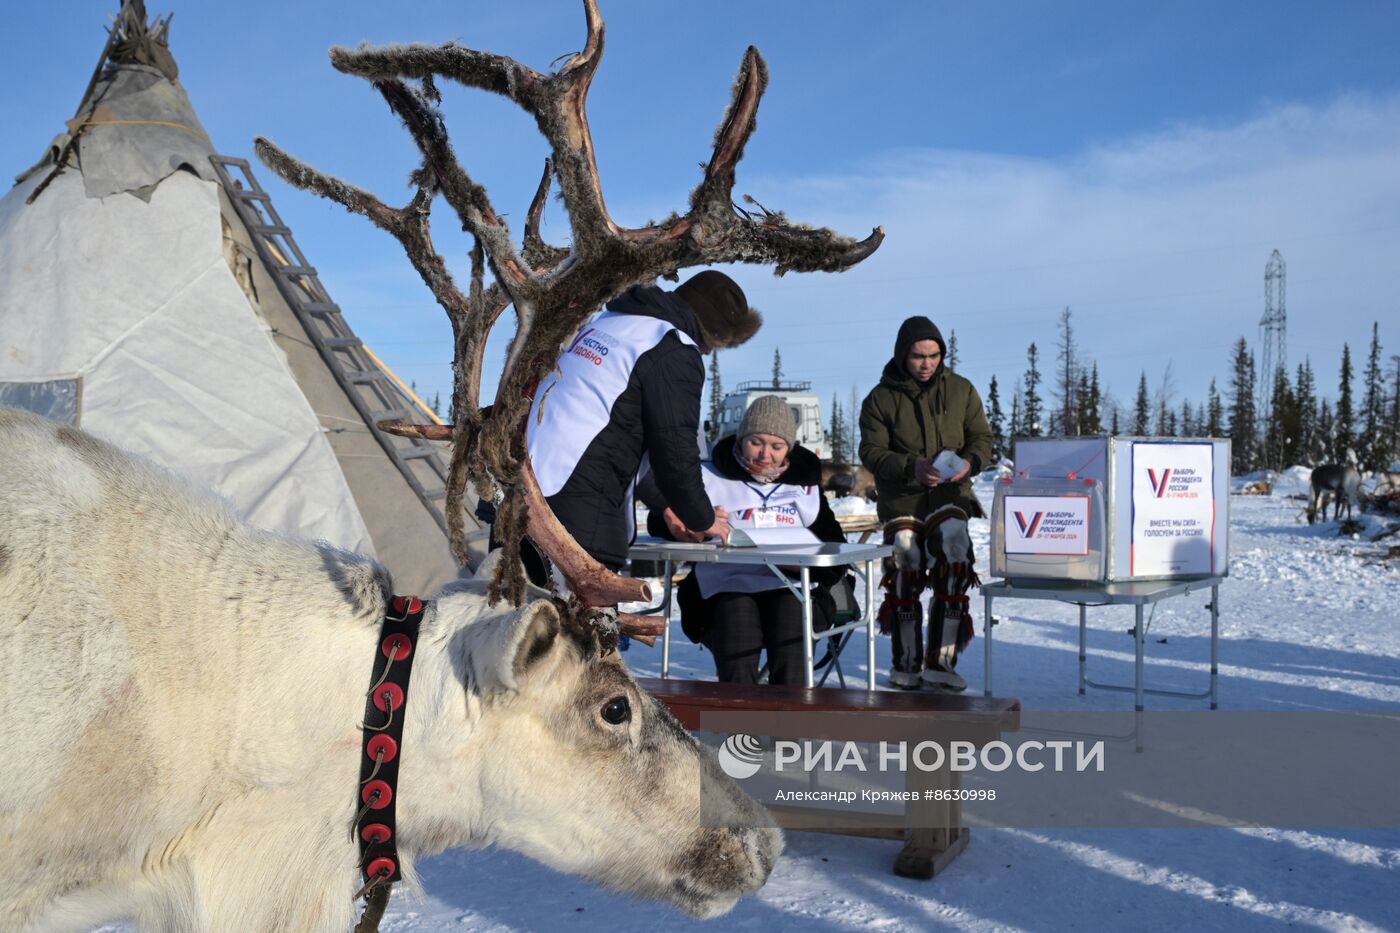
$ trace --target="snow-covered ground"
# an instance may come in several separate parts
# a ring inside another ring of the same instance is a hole
[[[790,832],[787,851],[764,890],[706,929],[786,930],[1058,929],[1271,930],[1292,927],[1338,930],[1400,930],[1400,831],[1185,830],[976,830],[969,847],[948,870],[929,882],[893,876],[894,842]],[[1400,710],[1400,562],[1380,559],[1388,544],[1365,540],[1383,522],[1371,516],[1360,538],[1338,538],[1335,523],[1308,527],[1287,494],[1307,488],[1287,473],[1273,497],[1235,496],[1231,499],[1231,577],[1222,589],[1220,699],[1223,710]],[[468,930],[697,930],[703,927],[666,907],[622,899],[507,852],[451,852],[421,863],[424,894],[397,892],[382,929],[402,933]],[[1056,603],[998,602],[996,693],[1021,698],[1027,709],[1126,709],[1132,698],[1106,691],[1076,696],[1077,609]],[[1151,624],[1148,676],[1158,684],[1197,690],[1206,678],[1208,655],[1206,594],[1160,603]],[[1130,680],[1133,655],[1130,608],[1090,610],[1089,660],[1095,678]],[[678,627],[672,658],[676,675],[711,678],[714,670],[705,651],[684,641]],[[982,650],[980,600],[973,599],[978,634],[961,663],[974,691],[981,690]],[[864,684],[865,642],[858,635],[842,658],[851,684]],[[639,674],[658,674],[659,651],[635,646],[626,657]],[[1201,709],[1201,703],[1150,697],[1150,709]],[[972,531],[985,569],[988,524],[979,520]],[[881,673],[889,667],[889,641],[882,638],[876,649]],[[978,491],[990,503],[990,486]]]
[[[846,930],[983,929],[1400,929],[1400,831],[1152,830],[1035,831],[978,829],[965,853],[933,881],[904,880],[890,873],[896,843],[790,832],[787,853],[762,891],[709,928]],[[1360,539],[1337,537],[1335,524],[1307,526],[1287,494],[1306,490],[1306,479],[1286,474],[1273,497],[1234,496],[1231,501],[1231,577],[1222,590],[1220,697],[1222,709],[1313,710],[1400,709],[1400,564],[1378,560],[1386,545],[1365,541],[1379,520],[1371,517]],[[425,897],[396,897],[383,928],[388,931],[505,930],[682,930],[702,927],[663,906],[626,901],[505,852],[455,852],[424,862]],[[997,691],[1038,709],[1123,709],[1132,700],[1122,693],[1075,694],[1077,609],[1059,604],[999,602],[996,649]],[[1149,672],[1161,684],[1195,690],[1206,676],[1208,656],[1206,595],[1160,603],[1151,624]],[[1096,678],[1132,679],[1131,609],[1091,610],[1089,649]],[[672,657],[677,676],[714,677],[709,655],[677,634]],[[980,601],[974,600],[979,635],[960,664],[978,691],[982,666]],[[850,684],[864,683],[864,641],[858,635],[843,656]],[[640,674],[658,674],[660,652],[637,646],[627,660]],[[980,565],[986,567],[987,521],[974,522]],[[1151,708],[1199,709],[1201,704],[1152,697]],[[876,650],[882,672],[888,668],[889,641],[882,638]],[[839,502],[838,512],[859,514],[857,502]]]

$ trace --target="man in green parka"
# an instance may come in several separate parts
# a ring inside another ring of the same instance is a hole
[[[905,319],[898,332],[893,356],[884,368],[880,382],[862,404],[860,458],[876,479],[878,517],[886,524],[886,542],[904,546],[889,563],[885,581],[887,591],[880,621],[891,628],[895,643],[890,683],[907,689],[923,685],[962,691],[967,684],[953,669],[958,652],[971,635],[966,592],[975,578],[970,565],[970,541],[966,556],[925,553],[923,528],[936,511],[938,524],[985,515],[971,487],[971,479],[990,461],[992,436],[978,392],[968,380],[948,370],[944,363],[946,344],[938,328],[925,316]],[[936,598],[930,619],[928,650],[923,647],[921,594],[926,576],[933,580]],[[965,532],[950,536],[946,527],[929,541],[967,538]],[[914,532],[899,539],[899,531]],[[944,507],[955,506],[963,515]]]

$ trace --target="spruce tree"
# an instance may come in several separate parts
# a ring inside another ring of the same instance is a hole
[[[1038,368],[1038,350],[1036,344],[1032,341],[1027,350],[1028,369],[1025,375],[1025,389],[1024,410],[1022,414],[1022,433],[1029,437],[1040,437],[1042,432],[1041,416],[1042,412],[1042,400],[1038,391],[1041,380],[1041,374]]]
[[[1247,474],[1258,467],[1258,450],[1256,419],[1254,399],[1255,367],[1253,356],[1249,351],[1245,340],[1242,336],[1235,345],[1232,357],[1231,402],[1228,427],[1228,434],[1232,441],[1233,472],[1237,475]]]
[[[1384,383],[1380,365],[1381,351],[1378,335],[1378,322],[1373,322],[1373,332],[1364,379],[1364,395],[1362,413],[1363,433],[1359,443],[1362,466],[1368,471],[1383,470],[1388,464],[1388,446],[1384,432],[1385,416]]]
[[[1177,423],[1179,436],[1184,437],[1193,437],[1198,435],[1199,431],[1193,420],[1193,411],[1188,399],[1183,400]]]
[[[772,372],[772,388],[776,389],[780,388],[782,376],[783,376],[780,349],[775,348]]]
[[[1060,334],[1057,355],[1058,364],[1055,393],[1059,402],[1057,412],[1058,432],[1065,435],[1075,435],[1081,433],[1077,426],[1078,406],[1076,396],[1076,382],[1078,374],[1077,358],[1077,348],[1074,340],[1071,309],[1066,305],[1060,316],[1059,325]]]
[[[1001,407],[997,378],[993,374],[989,387],[987,399],[987,414],[988,422],[992,432],[992,454],[993,460],[999,460],[1003,455],[1006,446],[1005,417]]]
[[[1096,415],[1100,428],[1102,427],[1102,409],[1103,399],[1096,362],[1092,365],[1091,374],[1091,390],[1093,409]],[[1115,409],[1117,408],[1116,400],[1113,404]]]
[[[1144,436],[1150,434],[1150,418],[1149,397],[1145,374],[1142,370],[1134,409],[1135,415],[1132,430],[1135,435]]]
[[[1283,367],[1276,368],[1271,394],[1271,406],[1270,421],[1266,428],[1265,446],[1268,467],[1277,470],[1285,469],[1298,459],[1299,426],[1298,409],[1296,397],[1289,384],[1287,374]]]
[[[1320,404],[1314,434],[1314,444],[1312,455],[1315,462],[1320,464],[1330,462],[1334,459],[1335,421],[1329,401],[1325,397]]]
[[[1223,403],[1214,379],[1212,379],[1208,391],[1208,395],[1205,431],[1208,437],[1217,438],[1224,436],[1224,424]]]
[[[1297,434],[1295,459],[1303,465],[1311,467],[1318,465],[1319,461],[1315,453],[1319,446],[1317,435],[1318,413],[1314,378],[1309,358],[1299,364],[1296,374],[1294,392],[1294,405],[1297,422]]]
[[[950,330],[947,345],[947,350],[944,362],[945,367],[951,371],[956,371],[958,363],[958,350],[955,330]]]
[[[723,410],[723,391],[719,365],[719,351],[712,350],[709,371],[710,389],[709,428],[707,432],[708,439],[712,441],[718,436],[721,428],[721,421]]]
[[[1018,379],[1014,388],[1012,407],[1008,428],[1008,442],[1014,444],[1015,439],[1023,435],[1023,428],[1021,412],[1022,408],[1023,387],[1020,379]]]
[[[1120,417],[1119,408],[1116,403],[1112,410],[1111,417],[1110,434],[1117,436],[1120,432]]]
[[[1090,386],[1087,372],[1082,367],[1079,371],[1075,392],[1076,401],[1074,422],[1077,434],[1081,435],[1097,433],[1091,428],[1091,417],[1089,409],[1091,402]]]
[[[837,464],[846,464],[850,462],[850,456],[846,446],[848,435],[840,404],[835,393],[832,395],[832,409],[830,427],[830,460]]]
[[[1387,462],[1387,469],[1391,466],[1396,458],[1400,458],[1400,355],[1391,356],[1393,374],[1389,413],[1389,446],[1385,458]]]
[[[1096,361],[1091,368],[1088,389],[1088,400],[1085,406],[1085,413],[1086,423],[1080,426],[1083,434],[1101,434],[1104,430],[1102,415],[1102,397]]]
[[[1335,412],[1332,453],[1335,462],[1344,464],[1348,462],[1348,456],[1355,444],[1355,423],[1351,387],[1353,373],[1348,343],[1344,343],[1339,382],[1339,395]]]

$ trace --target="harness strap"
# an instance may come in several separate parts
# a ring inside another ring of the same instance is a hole
[[[402,879],[398,853],[396,818],[397,788],[406,705],[413,657],[426,604],[416,597],[394,596],[381,626],[365,709],[360,776],[356,800],[357,814],[351,827],[359,843],[360,864],[365,883],[354,899],[366,896],[367,906],[355,933],[374,933],[388,903],[392,884]]]

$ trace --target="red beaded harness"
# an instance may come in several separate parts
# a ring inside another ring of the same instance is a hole
[[[365,709],[360,777],[353,831],[359,839],[360,863],[365,883],[354,899],[368,896],[367,920],[372,912],[382,913],[391,885],[401,879],[396,831],[396,794],[406,703],[414,649],[426,605],[415,596],[394,596],[383,621]]]

